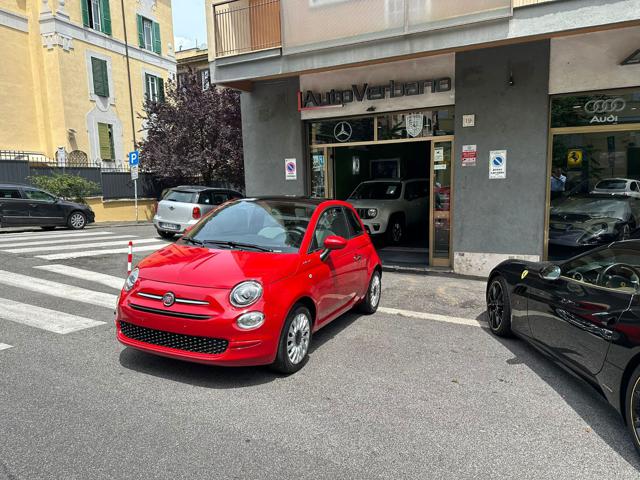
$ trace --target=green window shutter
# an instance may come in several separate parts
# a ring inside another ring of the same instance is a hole
[[[140,48],[144,48],[145,44],[144,43],[144,35],[143,18],[140,14],[136,15],[137,19],[138,37],[139,42],[139,46]]]
[[[152,34],[153,40],[153,51],[158,54],[161,54],[161,47],[160,28],[159,24],[155,22],[153,22],[153,30]]]
[[[102,32],[108,35],[112,35],[111,24],[110,9],[109,4],[109,0],[101,0],[100,5],[102,20]]]
[[[149,88],[150,78],[152,76],[146,73],[145,73],[145,100],[151,99],[151,91],[150,93]]]
[[[93,86],[94,94],[98,96],[105,97],[109,96],[108,86],[107,69],[106,61],[96,58],[92,57],[91,60],[92,66]]]
[[[163,78],[158,77],[157,79],[158,91],[158,101],[162,102],[166,101],[165,100],[164,81]]]
[[[88,4],[89,0],[81,0],[82,18],[84,27],[89,27],[89,6]]]
[[[112,143],[110,137],[110,129],[108,124],[98,123],[98,128],[99,146],[100,156],[102,160],[112,160]]]
[[[108,70],[108,66],[106,61],[102,61],[102,82],[104,86],[104,95],[102,96],[108,97],[110,96],[109,85]]]

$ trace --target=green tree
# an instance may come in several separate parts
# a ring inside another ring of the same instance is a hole
[[[67,174],[57,174],[52,176],[46,175],[39,175],[31,176],[27,179],[36,187],[45,190],[55,195],[81,203],[86,203],[86,197],[99,194],[101,189],[100,185],[96,183],[79,176]]]

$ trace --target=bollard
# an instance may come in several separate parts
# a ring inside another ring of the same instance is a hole
[[[132,268],[132,252],[133,242],[129,240],[128,247],[127,267],[127,275],[131,274]]]

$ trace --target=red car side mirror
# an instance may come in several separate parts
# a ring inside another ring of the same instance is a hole
[[[331,251],[336,250],[344,249],[347,245],[347,240],[340,236],[332,235],[327,237],[324,241],[324,250],[320,256],[321,260],[325,260]]]

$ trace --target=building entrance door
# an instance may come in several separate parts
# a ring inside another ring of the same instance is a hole
[[[452,154],[453,148],[453,139],[444,141],[433,141],[431,146],[432,150],[431,155],[430,216],[429,255],[429,264],[433,266],[448,267],[452,265],[451,258],[451,226],[453,170]]]

